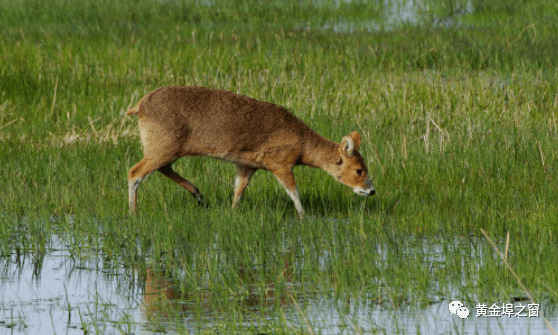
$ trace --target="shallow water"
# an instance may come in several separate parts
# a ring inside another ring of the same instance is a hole
[[[177,332],[176,323],[170,324],[164,320],[178,320],[182,332],[196,332],[202,329],[212,329],[214,325],[222,321],[223,315],[218,315],[202,305],[202,318],[196,318],[192,311],[196,307],[177,290],[172,279],[158,277],[149,271],[145,283],[140,283],[135,274],[118,267],[107,270],[103,265],[102,257],[93,257],[86,263],[80,263],[73,260],[57,235],[51,238],[50,248],[44,256],[38,259],[37,255],[12,255],[8,262],[4,257],[0,277],[0,334],[83,334],[83,329],[96,333],[114,333],[139,334],[157,331]],[[327,334],[352,333],[363,330],[368,331],[379,330],[389,334],[541,334],[550,333],[542,317],[547,306],[540,306],[539,317],[483,317],[477,317],[475,306],[467,306],[471,312],[466,320],[451,314],[448,308],[450,301],[459,297],[443,297],[438,301],[425,307],[417,308],[397,306],[391,302],[380,303],[376,300],[366,298],[366,293],[357,301],[348,299],[336,300],[318,292],[314,294],[285,300],[279,303],[280,311],[271,309],[265,313],[268,320],[284,318],[288,324],[297,329],[310,330]],[[261,314],[255,312],[262,297],[253,292],[252,302],[249,298],[241,310],[245,310],[245,324],[239,325],[240,329],[262,322]],[[439,245],[421,243],[422,248],[427,248],[433,261],[440,261]],[[162,296],[175,305],[171,308],[164,307],[153,298]],[[553,325],[558,325],[558,317],[552,315],[548,321]],[[273,301],[274,295],[270,294],[262,298]],[[489,305],[502,302],[483,302]],[[526,301],[513,303],[527,305]],[[290,283],[295,287],[301,283]]]
[[[371,13],[371,19],[361,21],[347,20],[341,20],[327,23],[321,27],[325,30],[330,30],[336,33],[350,33],[358,31],[376,32],[381,31],[393,31],[401,28],[404,26],[420,26],[431,25],[435,27],[447,27],[460,25],[459,18],[463,15],[471,13],[474,11],[473,5],[471,0],[463,1],[454,1],[454,9],[443,14],[436,11],[433,4],[427,1],[421,0],[384,0],[382,9],[377,15]]]

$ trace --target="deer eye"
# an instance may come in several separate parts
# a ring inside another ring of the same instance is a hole
[[[342,165],[343,164],[343,160],[342,159],[338,159],[340,160],[335,163],[337,165]]]
[[[363,170],[359,169],[358,169],[356,171],[359,177],[360,175],[361,177]]]

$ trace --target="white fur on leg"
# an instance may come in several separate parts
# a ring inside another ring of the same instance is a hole
[[[298,190],[296,189],[295,188],[294,192],[289,190],[290,189],[285,188],[286,191],[293,201],[296,209],[300,218],[302,218],[304,217],[304,213],[301,202],[299,196]]]
[[[137,178],[137,179],[130,181],[129,182],[129,209],[130,213],[131,213],[135,212],[136,208],[137,192],[138,187],[141,182],[142,178]]]
[[[235,182],[234,187],[235,193],[232,206],[233,209],[237,206],[241,198],[242,194],[241,192],[239,195],[238,188],[240,184],[241,177],[237,175],[235,179]]]

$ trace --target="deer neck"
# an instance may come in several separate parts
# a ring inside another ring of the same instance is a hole
[[[323,137],[315,132],[312,132],[306,135],[303,147],[303,154],[301,160],[301,164],[329,171],[331,167],[335,164],[339,157],[339,145],[332,141]]]

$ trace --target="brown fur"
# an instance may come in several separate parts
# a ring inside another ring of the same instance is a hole
[[[264,169],[272,172],[293,200],[300,217],[303,213],[292,169],[295,165],[306,165],[323,169],[343,183],[355,189],[356,194],[371,195],[375,192],[368,176],[366,164],[358,151],[361,140],[360,135],[355,131],[344,137],[340,145],[319,135],[283,107],[230,92],[199,87],[163,87],[148,93],[127,115],[138,114],[140,134],[144,149],[144,158],[129,170],[129,203],[131,211],[135,211],[137,188],[142,179],[157,170],[190,191],[201,205],[205,205],[202,195],[196,187],[172,170],[171,164],[181,157],[203,155],[232,162],[238,165],[233,209],[237,204],[253,173],[258,169]]]

